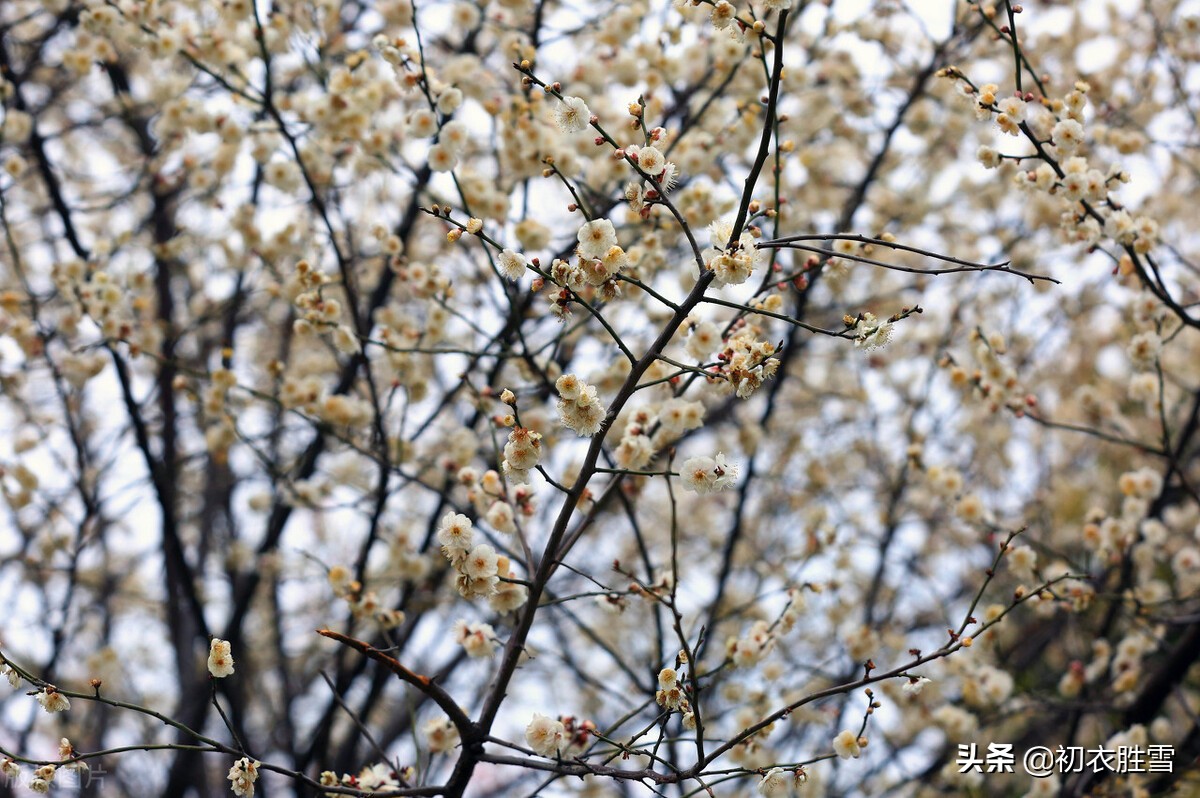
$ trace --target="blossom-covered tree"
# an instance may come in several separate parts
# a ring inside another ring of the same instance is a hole
[[[1200,169],[1200,18],[1183,3],[844,2],[840,0],[5,0],[0,3],[0,492],[0,668],[14,689],[0,697],[0,759],[9,788],[100,795],[789,795],[1151,795],[1187,783],[1200,748],[1200,265],[1193,206]],[[962,748],[1123,750],[1126,767],[978,768]]]

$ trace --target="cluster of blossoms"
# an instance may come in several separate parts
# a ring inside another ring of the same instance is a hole
[[[606,411],[599,399],[596,388],[584,382],[573,374],[565,374],[557,379],[555,386],[559,396],[557,408],[561,424],[574,431],[581,437],[588,437],[596,434],[602,427]]]
[[[685,489],[700,494],[720,491],[732,488],[736,483],[738,472],[738,466],[727,462],[723,453],[717,453],[715,457],[699,456],[689,458],[681,464],[681,481]]]
[[[683,676],[674,668],[663,668],[658,675],[658,688],[655,695],[655,700],[658,705],[671,712],[679,712],[681,716],[681,722],[685,730],[694,730],[696,726],[695,713],[686,696],[686,689],[682,683]],[[687,661],[681,651],[680,662]]]
[[[1000,88],[995,83],[974,88],[956,68],[943,69],[942,74],[955,80],[975,105],[977,116],[982,119],[993,117],[1001,132],[1013,136],[1024,135],[1036,148],[1036,157],[1044,161],[1035,168],[1016,172],[1013,181],[1022,189],[1060,196],[1072,205],[1061,214],[1061,228],[1066,238],[1094,246],[1106,237],[1139,255],[1146,255],[1160,240],[1159,224],[1151,216],[1130,214],[1111,193],[1117,184],[1128,182],[1130,176],[1114,164],[1105,170],[1096,167],[1081,151],[1087,140],[1085,111],[1091,86],[1082,80],[1062,97],[1037,97],[1032,92],[999,98]],[[998,168],[1007,157],[992,146],[982,145],[976,155],[986,168]],[[1115,133],[1110,136],[1119,152],[1127,154],[1139,150],[1142,142],[1136,138],[1126,141]],[[1125,262],[1123,268],[1132,269],[1132,262]],[[1007,156],[1020,160],[1023,156]]]
[[[253,796],[255,792],[255,784],[259,777],[260,761],[252,760],[247,757],[242,757],[230,767],[227,777],[231,784],[232,793],[236,796]]]
[[[525,427],[514,426],[504,447],[502,468],[505,475],[510,481],[519,484],[527,484],[529,471],[535,468],[540,461],[542,449],[541,443],[542,435]]]
[[[474,531],[472,521],[467,516],[450,511],[442,518],[437,531],[437,539],[444,555],[457,572],[456,585],[461,595],[466,598],[488,597],[496,594],[499,581],[500,557],[489,544],[474,544]]]
[[[653,406],[637,410],[627,419],[620,440],[613,453],[614,459],[621,468],[636,470],[645,468],[663,447],[676,440],[689,431],[701,428],[705,411],[702,403],[673,396],[657,405],[657,413]]]
[[[1200,23],[1168,3],[1125,9],[1105,23],[1121,54],[1070,85],[1093,28],[1017,36],[1018,6],[961,4],[952,50],[964,68],[1002,80],[976,88],[958,68],[945,68],[969,102],[944,103],[930,77],[951,50],[923,32],[921,4],[808,4],[791,17],[792,0],[642,0],[561,8],[532,0],[452,3],[439,10],[405,0],[376,0],[363,15],[232,0],[219,4],[2,0],[0,13],[0,425],[0,498],[17,533],[0,539],[4,595],[35,591],[77,625],[28,624],[47,675],[0,668],[50,713],[135,685],[120,631],[155,596],[169,602],[180,695],[198,694],[235,672],[231,648],[270,627],[294,658],[238,656],[236,681],[257,686],[227,722],[244,756],[228,770],[234,794],[251,796],[270,752],[301,751],[326,793],[471,790],[521,769],[483,752],[482,739],[548,759],[507,783],[512,792],[570,771],[594,780],[621,775],[586,750],[598,736],[590,722],[521,713],[570,664],[585,668],[570,699],[604,714],[604,741],[635,758],[646,730],[665,720],[714,755],[696,769],[667,744],[641,765],[666,792],[715,774],[728,791],[778,796],[829,777],[830,792],[963,791],[963,775],[945,771],[923,732],[931,719],[953,740],[981,739],[986,726],[1036,733],[1070,727],[1076,743],[1186,740],[1196,697],[1187,610],[1200,594],[1200,510],[1196,503],[1196,259],[1186,223],[1195,181],[1187,92],[1200,60]],[[824,676],[884,662],[889,715],[837,734],[851,699]],[[310,647],[293,638],[339,614],[360,641],[435,679],[398,681],[323,637]],[[154,502],[168,589],[145,581],[146,541],[125,541],[127,500]],[[911,307],[917,298],[929,309],[905,340],[890,343],[907,310],[884,319],[863,311],[826,337],[841,308]],[[421,773],[383,761],[343,774],[364,739],[421,764]],[[103,732],[104,746],[144,732],[124,709]],[[179,747],[170,773],[198,772],[200,752]],[[378,711],[437,699],[435,718]],[[881,722],[888,752],[865,751],[868,724]],[[450,695],[486,709],[476,723],[451,710]],[[329,671],[334,694],[306,695],[316,671]],[[1021,545],[994,546],[1002,527],[1029,529]],[[283,721],[300,700],[320,725]],[[1143,789],[1116,775],[1093,793]],[[57,768],[36,770],[33,790],[49,791]],[[886,225],[874,240],[833,230]],[[932,268],[935,250],[972,260]],[[208,645],[207,675],[188,654]],[[93,683],[95,695],[46,683]],[[785,735],[762,721],[792,716]],[[702,497],[737,487],[737,502]],[[189,727],[221,730],[212,713]],[[230,640],[208,639],[214,617]],[[799,594],[823,594],[802,614]]]
[[[739,285],[747,281],[755,269],[761,266],[764,256],[754,241],[754,237],[750,231],[743,231],[735,241],[729,241],[733,233],[733,223],[728,221],[716,221],[709,225],[710,246],[701,252],[705,267],[714,273],[714,283],[719,286],[730,285]]]
[[[49,792],[59,771],[63,770],[78,773],[86,773],[90,768],[83,760],[73,760],[61,767],[54,764],[45,764],[35,769],[27,786],[33,793],[44,794]],[[12,759],[6,757],[0,763],[0,773],[10,785],[16,783],[21,773],[20,765]],[[76,755],[73,746],[67,738],[59,740],[58,759],[65,762],[73,759]]]
[[[947,370],[951,385],[967,396],[978,401],[992,414],[1005,407],[1019,417],[1037,404],[1035,398],[1025,393],[1015,370],[1006,360],[1009,345],[1004,336],[997,332],[986,334],[977,329],[970,332],[969,339],[971,345],[968,358],[958,359],[948,353],[941,359],[940,365]]]
[[[382,630],[394,629],[404,622],[406,615],[402,610],[385,606],[374,590],[365,589],[361,582],[353,578],[352,572],[346,566],[338,564],[330,567],[327,578],[335,596],[345,601],[355,619],[368,620],[374,623]],[[423,566],[426,561],[402,556],[398,564],[401,570],[415,570],[414,575],[423,575],[426,568],[414,564],[420,562]]]
[[[753,325],[744,324],[739,321],[734,332],[724,341],[725,347],[717,355],[718,364],[709,368],[710,373],[724,380],[724,386],[731,388],[739,398],[748,399],[766,380],[775,376],[779,366],[776,344],[759,339],[759,330]]]
[[[892,320],[879,321],[872,312],[867,311],[856,317],[847,317],[846,321],[853,329],[854,346],[869,350],[883,347],[889,342],[894,327]]]
[[[560,320],[565,318],[575,297],[593,297],[597,291],[602,299],[609,301],[621,295],[616,276],[629,270],[632,264],[630,256],[618,243],[615,228],[609,219],[601,218],[584,223],[577,232],[576,263],[556,257],[549,271],[550,282],[546,287],[559,289],[550,293],[551,310]]]
[[[388,764],[380,762],[362,768],[357,774],[344,774],[340,777],[332,771],[324,771],[320,774],[319,783],[325,787],[336,787],[359,791],[368,794],[398,789],[405,787],[412,783],[416,775],[415,768],[409,766],[398,771]],[[323,793],[328,798],[335,798],[346,793],[344,791]]]

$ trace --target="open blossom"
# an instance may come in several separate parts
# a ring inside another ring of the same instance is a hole
[[[861,750],[858,736],[849,730],[843,730],[833,739],[833,747],[836,754],[842,759],[857,758],[861,755]]]
[[[495,576],[498,572],[498,555],[490,545],[481,544],[474,547],[467,556],[462,566],[463,573],[473,579],[487,579]]]
[[[237,796],[253,796],[255,792],[255,783],[258,778],[258,769],[261,763],[257,759],[253,761],[246,757],[242,757],[230,767],[227,777],[230,782],[233,794]]]
[[[855,329],[855,346],[868,350],[882,347],[887,344],[891,337],[893,325],[890,321],[880,322],[871,312],[864,312],[858,320]]]
[[[910,677],[910,679],[903,684],[902,689],[904,694],[915,697],[921,693],[925,685],[933,681],[926,677]]]
[[[687,459],[681,466],[681,477],[685,489],[701,494],[728,489],[736,483],[738,467],[727,462],[723,453],[719,453],[714,457],[700,456]]]
[[[581,257],[591,259],[602,259],[617,243],[616,233],[612,222],[604,217],[587,222],[580,227],[577,233],[578,247],[578,252]]]
[[[450,720],[443,716],[435,716],[427,721],[422,727],[422,731],[425,737],[429,752],[433,754],[443,753],[452,749],[460,743],[460,734],[458,730]]]
[[[789,779],[784,770],[780,768],[771,768],[764,776],[757,786],[757,791],[760,795],[767,796],[780,796],[785,795],[789,792],[791,779]]]
[[[498,590],[501,559],[492,547],[486,544],[479,544],[469,551],[451,557],[451,561],[459,571],[455,581],[459,594],[466,598],[489,597],[494,595]]]
[[[17,671],[7,664],[0,664],[0,675],[4,676],[13,688],[19,687],[21,681],[20,676]]]
[[[686,343],[686,352],[696,359],[703,361],[720,345],[722,340],[720,328],[714,323],[710,321],[703,321],[693,326]]]
[[[513,280],[518,280],[526,273],[526,261],[523,255],[510,249],[504,249],[497,258],[497,264],[501,273],[506,277]]]
[[[387,764],[380,762],[362,769],[357,776],[359,788],[369,791],[381,791],[400,787],[396,772]]]
[[[714,4],[710,19],[714,27],[720,30],[728,29],[736,17],[737,11],[736,7],[727,0],[719,0]]]
[[[1067,153],[1074,152],[1083,143],[1084,131],[1080,123],[1072,119],[1067,119],[1059,122],[1052,128],[1051,135],[1054,145],[1062,152]]]
[[[437,540],[448,557],[455,552],[464,554],[472,548],[474,535],[472,521],[466,516],[452,511],[445,514],[440,521],[437,533]]]
[[[576,133],[586,130],[590,120],[591,113],[586,104],[581,98],[566,95],[555,109],[554,114],[555,123],[562,133]]]
[[[487,521],[495,530],[509,534],[516,534],[515,516],[512,506],[506,502],[496,500],[489,508],[486,514]]]
[[[655,147],[651,146],[647,146],[639,149],[637,162],[642,171],[652,176],[656,176],[662,173],[665,169],[666,162],[662,152]]]
[[[70,702],[67,697],[52,687],[47,687],[35,694],[35,699],[47,712],[52,713],[61,712],[70,708]]]
[[[534,752],[541,756],[554,758],[565,745],[565,728],[562,722],[534,712],[533,718],[526,728],[525,737],[527,743]]]
[[[215,638],[211,642],[207,666],[211,675],[216,678],[224,678],[234,673],[234,661],[232,656],[230,642]]]
[[[1160,354],[1162,347],[1162,342],[1159,336],[1153,331],[1146,331],[1133,336],[1127,348],[1127,352],[1131,360],[1138,366],[1147,367],[1153,364]]]
[[[431,146],[428,155],[428,161],[430,169],[436,172],[442,172],[451,171],[458,165],[458,156],[450,147],[442,143]]]

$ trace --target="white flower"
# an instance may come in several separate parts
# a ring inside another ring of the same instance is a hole
[[[678,168],[676,164],[668,161],[664,166],[664,170],[659,180],[659,188],[661,192],[665,194],[674,188],[678,181]]]
[[[19,687],[22,679],[16,670],[6,663],[0,665],[0,675],[4,675],[13,688]]]
[[[371,791],[393,788],[398,788],[400,785],[392,768],[384,763],[378,763],[362,769],[358,775],[358,786],[363,789]]]
[[[460,735],[457,728],[446,717],[436,716],[431,718],[423,725],[422,730],[426,739],[430,753],[436,754],[451,750],[460,742]]]
[[[468,656],[475,658],[486,658],[493,655],[497,646],[497,642],[494,629],[491,625],[484,623],[471,624],[460,618],[454,625],[455,641],[463,647]]]
[[[570,96],[565,96],[555,110],[554,114],[556,126],[564,133],[576,133],[586,130],[590,120],[591,113],[586,104],[581,98]]]
[[[474,547],[467,556],[462,566],[462,571],[469,577],[476,580],[488,579],[497,575],[498,571],[498,555],[490,545],[481,544]]]
[[[1067,119],[1059,122],[1052,128],[1051,135],[1054,145],[1062,152],[1068,153],[1074,151],[1082,144],[1084,137],[1084,131],[1080,123],[1072,119]]]
[[[437,172],[444,172],[451,171],[458,165],[458,156],[451,148],[442,143],[439,143],[432,146],[428,153],[428,162],[431,170]]]
[[[914,679],[911,678],[902,685],[902,691],[907,695],[914,696],[919,695],[922,691],[925,684],[932,681],[926,677],[917,677]]]
[[[216,678],[224,678],[234,673],[234,660],[231,654],[231,647],[229,642],[215,637],[210,644],[210,651],[207,664],[208,669],[211,675]]]
[[[70,708],[70,702],[67,697],[52,687],[47,687],[35,694],[35,699],[47,712],[52,713],[61,712]]]
[[[887,344],[891,336],[893,325],[890,321],[880,322],[871,312],[865,312],[857,322],[855,329],[855,346],[868,350],[879,348]]]
[[[408,122],[410,135],[416,138],[427,138],[432,136],[438,131],[436,115],[432,111],[422,109],[414,112],[409,118]]]
[[[454,87],[450,87],[441,92],[438,97],[436,103],[438,111],[445,115],[451,114],[461,106],[463,99],[463,93],[458,89]]]
[[[833,739],[833,747],[836,754],[842,759],[855,758],[859,758],[861,751],[857,735],[848,730],[843,730]]]
[[[512,506],[505,501],[496,501],[489,508],[486,514],[487,521],[495,530],[508,534],[514,534],[517,530]]]
[[[704,321],[692,327],[690,334],[687,340],[686,347],[688,354],[698,360],[702,361],[714,351],[722,341],[720,329],[716,324],[710,321]]]
[[[738,467],[727,462],[723,453],[718,453],[715,458],[703,456],[689,458],[682,464],[681,473],[684,489],[701,494],[728,489],[735,484],[738,471]]]
[[[592,259],[602,259],[612,247],[617,245],[617,239],[614,227],[610,219],[600,218],[586,223],[580,227],[577,234],[578,246],[577,250],[581,257]]]
[[[254,785],[258,778],[258,768],[261,764],[258,760],[251,761],[248,757],[243,757],[233,764],[229,770],[227,777],[231,784],[232,793],[237,796],[253,796],[255,791]]]
[[[1163,351],[1163,341],[1154,330],[1147,330],[1131,337],[1126,351],[1129,355],[1129,359],[1136,365],[1144,367],[1153,365]]]
[[[771,768],[766,774],[757,786],[757,791],[760,795],[767,796],[775,796],[786,795],[789,791],[789,785],[787,777],[784,771],[780,768]]]
[[[525,734],[526,742],[536,754],[546,757],[555,757],[560,749],[564,747],[565,727],[560,721],[535,713],[527,727]]]
[[[464,153],[469,142],[469,130],[463,121],[454,120],[443,125],[438,137],[438,142],[456,154],[460,155]]]
[[[1016,124],[1026,119],[1026,104],[1023,99],[1013,96],[999,101],[997,105],[1000,113],[1006,116]]]
[[[637,162],[642,171],[651,176],[656,176],[660,174],[664,171],[666,162],[662,152],[655,147],[651,146],[647,146],[641,148],[638,152]]]
[[[337,349],[344,354],[357,354],[361,352],[361,346],[357,337],[353,330],[346,325],[339,325],[334,331],[332,338],[334,344]]]
[[[728,29],[736,16],[737,10],[728,0],[719,0],[714,5],[711,14],[711,21],[714,27],[720,30]]]
[[[446,513],[440,521],[436,539],[447,553],[454,552],[465,553],[470,550],[473,542],[473,528],[471,520],[467,516],[450,511]]]
[[[991,169],[997,168],[1001,162],[1001,157],[999,152],[995,149],[985,145],[978,148],[976,155],[977,158],[986,168]]]
[[[500,254],[498,258],[499,271],[506,277],[513,280],[518,280],[525,274],[526,268],[526,261],[523,255],[510,249],[504,249]]]

